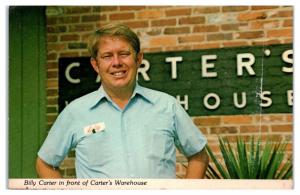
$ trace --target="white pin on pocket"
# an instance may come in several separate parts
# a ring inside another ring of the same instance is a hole
[[[105,123],[103,122],[99,122],[101,123],[98,123],[86,126],[85,128],[84,126],[84,133],[85,135],[89,135],[99,132],[103,131],[105,128]]]

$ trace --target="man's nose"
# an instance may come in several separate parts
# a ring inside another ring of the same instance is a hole
[[[112,65],[115,66],[120,66],[121,64],[121,60],[120,56],[116,55],[114,55],[112,61]]]

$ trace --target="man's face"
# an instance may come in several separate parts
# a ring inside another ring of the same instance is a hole
[[[104,87],[111,90],[120,89],[127,89],[132,90],[135,84],[136,80],[137,69],[141,63],[143,57],[142,52],[136,55],[134,50],[130,44],[124,39],[119,37],[106,36],[101,38],[99,42],[98,48],[98,54],[96,59],[91,58],[91,63],[95,71],[99,74],[101,78],[101,82]]]

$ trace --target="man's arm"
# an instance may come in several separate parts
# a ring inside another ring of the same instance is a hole
[[[36,170],[38,174],[39,177],[42,178],[62,178],[62,176],[58,169],[57,169],[50,165],[46,163],[41,159],[38,157],[36,161]]]
[[[203,179],[205,176],[206,170],[209,162],[209,158],[205,150],[205,148],[203,148],[200,152],[188,158],[188,164],[186,174],[186,179]]]

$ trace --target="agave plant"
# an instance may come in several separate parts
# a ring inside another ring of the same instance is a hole
[[[210,148],[207,145],[206,149],[212,161],[215,166],[209,165],[206,174],[207,178],[216,179],[290,179],[292,176],[292,165],[291,154],[287,158],[285,149],[287,144],[283,142],[279,141],[273,141],[267,140],[263,146],[261,139],[259,139],[255,142],[253,137],[252,137],[248,147],[245,141],[240,138],[237,138],[236,143],[236,148],[232,143],[231,145],[226,137],[219,137],[219,146],[222,156],[222,161],[219,161]]]

